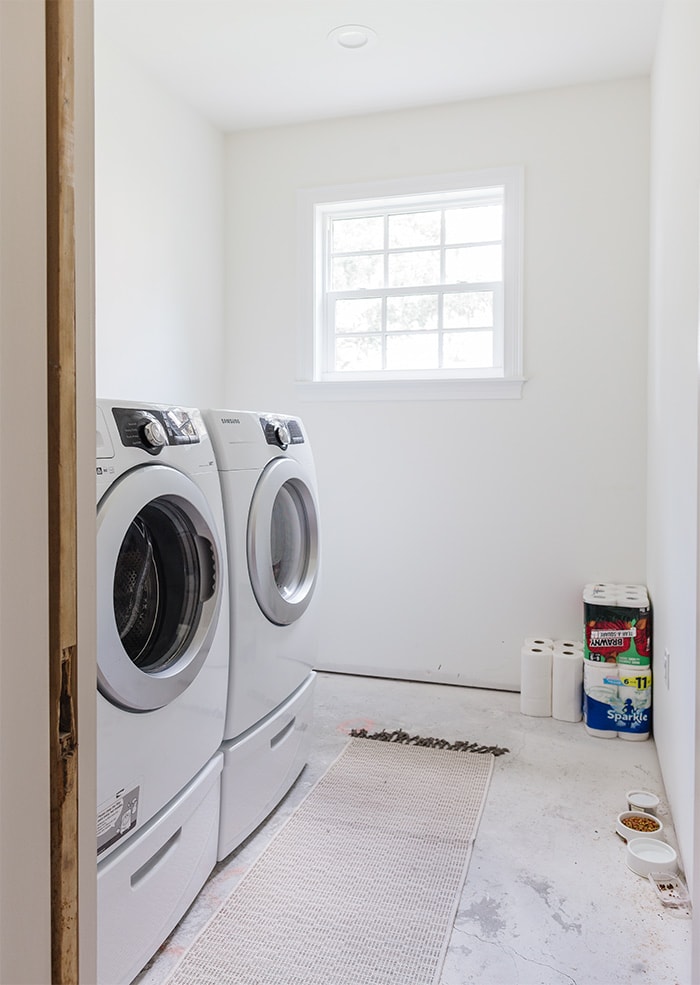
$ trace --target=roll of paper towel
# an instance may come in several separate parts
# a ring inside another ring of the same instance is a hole
[[[650,737],[652,693],[651,685],[652,681],[651,667],[641,667],[635,664],[618,663],[618,676],[623,683],[619,690],[620,696],[623,703],[623,718],[618,733],[618,737],[627,741],[644,741]]]
[[[552,717],[560,721],[573,722],[579,722],[582,717],[583,693],[583,650],[559,648],[555,648],[553,655],[552,674]]]
[[[524,640],[523,648],[544,648],[553,649],[553,640],[545,637],[529,637]]]
[[[616,664],[584,660],[583,666],[584,720],[586,731],[600,738],[617,738],[617,728],[608,714],[608,709],[615,713],[621,705],[619,697],[619,685],[613,682],[618,681]],[[593,705],[588,699],[593,699]]]
[[[589,693],[593,687],[605,687],[609,689],[610,695],[616,694],[619,686],[610,682],[618,680],[617,663],[601,662],[589,660],[584,660],[583,669],[583,681],[585,693]]]
[[[521,650],[521,680],[520,709],[522,714],[535,717],[550,717],[552,712],[552,668],[553,654],[551,648],[544,646],[534,646],[524,645]]]

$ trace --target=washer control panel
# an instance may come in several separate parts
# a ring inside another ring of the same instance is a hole
[[[270,416],[261,416],[260,421],[267,444],[278,446],[284,450],[291,444],[303,444],[305,439],[298,419],[273,415]]]
[[[114,408],[113,413],[122,443],[126,447],[136,447],[156,455],[166,446],[188,445],[199,443],[201,439],[197,424],[188,410],[174,407],[163,410],[156,409]]]

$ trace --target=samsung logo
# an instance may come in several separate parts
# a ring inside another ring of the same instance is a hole
[[[220,418],[222,424],[240,424],[241,422],[239,418]]]

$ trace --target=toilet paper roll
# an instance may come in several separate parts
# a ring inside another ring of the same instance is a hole
[[[583,656],[582,651],[574,649],[555,649],[553,654],[552,677],[552,717],[560,721],[573,722],[579,722],[582,717],[583,687]]]
[[[553,645],[553,639],[544,637],[529,637],[524,639],[523,648],[529,648],[533,647],[542,648],[542,647],[552,649]]]
[[[554,652],[565,650],[575,650],[583,653],[584,645],[582,641],[562,640],[554,640],[553,647]]]
[[[520,709],[522,714],[535,717],[551,717],[552,705],[552,667],[553,653],[549,647],[523,646],[521,650],[521,678]]]

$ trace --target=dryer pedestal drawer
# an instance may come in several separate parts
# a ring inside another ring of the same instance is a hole
[[[313,710],[313,696],[315,677],[313,672],[296,692],[269,717],[241,737],[223,744],[224,760],[221,793],[221,816],[218,855],[220,861],[242,843],[279,803],[302,771],[307,759]]]
[[[98,927],[98,982],[102,985],[124,985],[131,982],[166,938],[196,897],[215,865],[219,822],[220,784],[223,756],[219,751],[182,792],[148,824],[130,838],[98,866],[97,885]]]

